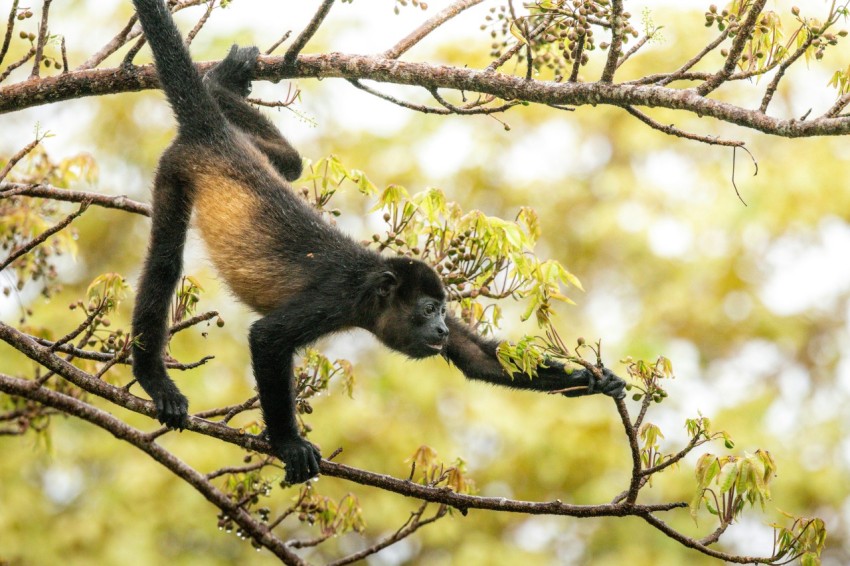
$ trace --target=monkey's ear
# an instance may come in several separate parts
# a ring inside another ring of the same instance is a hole
[[[398,287],[398,277],[391,271],[384,271],[377,276],[375,285],[376,293],[381,297],[387,297]]]

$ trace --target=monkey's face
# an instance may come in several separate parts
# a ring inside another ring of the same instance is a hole
[[[444,349],[449,339],[449,330],[445,323],[446,307],[444,300],[422,295],[411,304],[399,304],[387,309],[382,317],[377,336],[389,347],[416,359],[426,358],[441,353]]]

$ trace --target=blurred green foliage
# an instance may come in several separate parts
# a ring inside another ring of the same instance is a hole
[[[284,112],[273,117],[313,161],[334,152],[380,187],[402,185],[417,193],[438,185],[449,200],[494,217],[513,219],[526,207],[536,210],[537,254],[563,263],[587,291],[569,295],[578,305],[555,309],[557,326],[566,338],[602,339],[605,363],[622,374],[618,359],[669,357],[679,378],[664,385],[669,397],[647,417],[665,436],[648,431],[647,445],[670,454],[688,441],[683,423],[700,411],[736,438],[735,454],[767,448],[781,473],[770,483],[775,505],[795,515],[821,515],[830,531],[823,563],[850,564],[850,422],[847,417],[850,283],[835,246],[849,241],[850,193],[845,186],[850,154],[843,139],[780,140],[666,111],[652,114],[659,121],[711,134],[744,138],[759,163],[759,175],[748,177],[749,163],[740,156],[735,180],[747,205],[742,206],[731,183],[732,152],[654,133],[617,108],[584,108],[572,113],[522,106],[503,116],[511,131],[490,118],[405,115],[397,124],[349,119],[359,107],[397,112],[338,81],[304,81],[300,113],[314,117],[316,127]],[[319,344],[327,356],[351,359],[357,376],[310,400],[314,411],[306,417],[326,455],[342,445],[337,461],[405,478],[423,443],[449,463],[460,457],[482,495],[584,503],[606,502],[624,488],[629,474],[628,449],[610,399],[569,400],[468,384],[440,359],[414,363],[380,349],[369,337],[356,333]],[[48,432],[0,439],[0,560],[16,564],[272,564],[274,560],[216,526],[214,508],[147,457],[79,421],[55,417]],[[455,514],[427,527],[377,563],[462,564],[713,564],[633,519],[584,520],[474,512],[465,517]],[[4,128],[3,156],[30,142],[35,121],[59,135],[44,142],[50,153],[89,172],[93,162],[77,157],[86,148],[100,168],[99,181],[82,175],[80,183],[97,183],[97,191],[145,199],[152,169],[173,130],[159,92],[80,100],[28,112]],[[46,299],[13,288],[2,304],[4,320],[17,321],[28,308],[27,327],[60,336],[84,320],[83,310],[69,311],[98,274],[122,273],[132,287],[146,243],[147,221],[121,212],[92,209],[77,221],[76,261],[60,263],[61,288]],[[229,324],[181,333],[171,346],[176,359],[198,359],[214,351],[215,362],[176,377],[197,410],[241,401],[253,392],[245,336],[250,317],[221,287],[195,244],[188,270],[204,288],[202,306],[219,310]],[[635,57],[623,75],[648,73],[656,64],[672,66],[705,43],[710,32],[697,31],[703,12],[683,6],[652,12],[666,36]],[[353,531],[363,523],[372,537],[396,530],[416,507],[399,497],[323,477],[314,487],[336,507],[354,490],[363,508],[362,517],[350,518]],[[720,465],[720,476],[694,478],[695,456],[659,475],[644,499],[690,501],[697,481],[717,481],[729,465],[739,470],[745,461],[724,453],[700,458]],[[719,549],[767,555],[773,540],[768,524],[788,522],[768,504],[765,514],[752,510],[721,539]],[[241,459],[238,449],[187,433],[165,437],[164,444],[204,472]],[[793,72],[774,100],[776,113],[801,115],[832,76],[803,68]],[[382,219],[369,211],[376,202],[352,190],[334,196],[342,227],[359,238],[368,238]],[[484,67],[489,36],[482,32],[477,53],[461,40],[432,47],[440,60]],[[233,40],[253,37],[250,28],[199,36],[195,51],[198,59],[216,58]],[[514,339],[536,330],[533,323],[520,324],[524,308],[504,302],[501,335]],[[672,513],[664,519],[686,533],[705,533],[717,520],[702,506],[696,526],[687,512]],[[30,373],[33,364],[0,343],[0,372]],[[102,25],[116,30],[129,13],[128,2],[117,12],[99,14]],[[70,21],[80,2],[54,5],[54,22]],[[130,300],[109,315],[114,325],[127,327]],[[349,533],[336,542],[344,550],[357,549],[357,536]],[[148,429],[152,423],[136,414],[120,415],[133,424]],[[291,504],[300,496],[295,488],[272,496]],[[82,126],[62,114],[84,108]],[[734,485],[730,470],[717,490]],[[86,56],[69,43],[69,58]],[[113,371],[128,380],[130,371],[118,366]],[[733,86],[726,96],[746,96]]]

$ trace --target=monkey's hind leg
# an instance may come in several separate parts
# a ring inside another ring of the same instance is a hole
[[[186,426],[188,417],[188,401],[167,374],[163,356],[168,336],[168,315],[171,300],[182,271],[182,255],[191,212],[191,204],[187,197],[185,187],[164,172],[168,168],[162,160],[155,184],[153,203],[153,218],[149,248],[137,294],[133,314],[132,327],[134,340],[132,348],[133,375],[155,403],[158,421],[170,428],[182,429]]]

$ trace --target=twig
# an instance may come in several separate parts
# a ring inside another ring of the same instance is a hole
[[[292,32],[291,30],[288,30],[280,39],[273,44],[265,51],[265,55],[270,55],[284,42],[288,39]]]
[[[13,250],[5,260],[0,265],[0,271],[2,271],[17,259],[29,252],[44,242],[51,236],[62,230],[78,217],[85,212],[89,205],[89,202],[83,202],[77,211],[69,215],[60,222],[42,233],[25,244]]]
[[[15,62],[10,64],[0,75],[0,82],[4,81],[13,71],[22,66],[31,58],[35,55],[36,51],[35,47],[31,47],[28,51],[22,58]]]
[[[789,66],[798,60],[805,52],[814,40],[814,35],[810,32],[803,44],[799,46],[795,52],[782,62],[773,78],[766,89],[759,109],[762,114],[766,112],[769,104],[773,97],[780,82]]]
[[[224,475],[233,474],[246,473],[259,470],[271,464],[273,459],[270,457],[264,457],[261,461],[243,466],[227,467],[209,473],[205,476],[207,480],[213,480]]]
[[[548,28],[553,19],[550,15],[543,18],[543,22],[533,29],[525,41],[519,41],[509,48],[500,56],[488,65],[484,72],[494,72],[518,52],[521,48]]]
[[[645,35],[639,39],[626,53],[621,56],[617,62],[616,67],[618,69],[630,58],[640,49],[651,39],[652,35]]]
[[[386,51],[381,55],[388,59],[397,59],[429,34],[446,22],[467,9],[481,3],[484,0],[458,0],[427,20],[419,27],[413,31],[391,48]]]
[[[525,39],[525,44],[526,48],[525,52],[526,56],[526,80],[531,80],[533,73],[533,55],[529,36],[528,23],[527,19],[521,19],[517,17],[514,5],[513,0],[508,0],[508,5],[511,17],[521,30],[522,34]]]
[[[696,88],[698,94],[705,96],[717,88],[731,76],[742,54],[748,40],[751,32],[755,26],[767,0],[755,0],[750,7],[745,20],[736,30],[736,35],[722,69],[715,74],[705,82]]]
[[[102,48],[90,57],[75,70],[83,70],[95,68],[108,57],[123,46],[130,38],[130,34],[138,20],[138,16],[134,13],[123,28],[119,31],[120,32]],[[136,35],[141,33],[137,31]]]
[[[14,154],[0,172],[0,182],[8,175],[11,170],[17,163],[32,151],[35,147],[39,145],[43,138],[43,136],[38,136],[23,148]],[[0,196],[5,196],[1,190],[0,192]],[[0,189],[5,185],[0,184]]]
[[[641,467],[640,451],[637,439],[637,432],[632,425],[624,399],[616,399],[615,402],[627,437],[629,441],[629,445],[632,458],[632,470],[629,488],[625,500],[626,505],[634,505],[636,501],[641,484]]]
[[[185,43],[188,47],[192,42],[196,36],[201,30],[209,18],[214,8],[216,0],[209,0],[206,11],[199,20],[191,31],[186,36]]]
[[[733,147],[732,162],[732,175],[731,180],[737,196],[742,203],[747,206],[746,202],[743,199],[739,191],[735,180],[736,166],[736,151],[739,147],[745,151],[750,157],[755,167],[754,176],[758,174],[758,163],[753,155],[744,145]]]
[[[614,74],[620,64],[619,60],[622,48],[622,42],[624,30],[623,4],[623,0],[612,0],[611,5],[611,14],[610,21],[612,38],[607,56],[606,63],[600,78],[600,83],[612,83]]]
[[[717,38],[711,42],[692,58],[684,64],[677,70],[658,81],[652,81],[661,86],[665,86],[670,83],[678,80],[705,57],[709,53],[718,47],[728,36],[730,31],[729,26],[721,32]]]
[[[62,189],[45,184],[30,184],[1,182],[0,187],[0,198],[7,198],[13,196],[23,196],[39,198],[45,198],[67,202],[89,202],[89,204],[147,216],[151,216],[151,205],[132,200],[125,196],[111,196],[95,193]]]
[[[169,330],[169,335],[172,336],[177,333],[190,327],[209,320],[218,316],[220,314],[216,311],[209,311],[182,321],[172,326]]]
[[[15,20],[17,13],[17,8],[20,0],[13,0],[7,21],[6,30],[2,46],[0,49],[0,64],[2,64],[6,54],[7,54],[15,24]]]
[[[69,68],[67,55],[66,44],[66,39],[64,35],[61,38],[60,49],[62,61],[62,73],[64,74],[68,72]]]
[[[426,501],[414,512],[411,515],[402,527],[393,534],[386,537],[382,540],[371,546],[363,550],[336,561],[331,562],[326,566],[342,566],[362,560],[399,541],[411,535],[421,528],[438,520],[446,515],[449,508],[445,505],[441,505],[433,516],[423,520],[421,518],[428,504]]]
[[[41,61],[42,61],[44,46],[46,42],[48,33],[48,18],[49,10],[52,0],[44,0],[42,10],[42,18],[40,23],[36,47],[35,60],[30,78],[35,78],[39,77]]]
[[[372,95],[402,107],[408,109],[427,114],[433,114],[448,115],[452,113],[449,110],[444,108],[435,108],[417,104],[410,103],[380,92],[362,83],[358,80],[349,80],[348,82],[357,88]]]
[[[642,112],[631,106],[623,107],[627,112],[652,128],[667,134],[711,145],[715,145],[731,147],[743,147],[745,142],[732,140],[724,140],[719,138],[690,133],[670,125],[665,125],[654,120]]]
[[[428,89],[432,96],[443,106],[453,114],[467,115],[490,114],[503,112],[518,104],[518,102],[508,102],[496,107],[459,107],[449,102],[440,95],[436,89]]]
[[[286,52],[284,56],[284,65],[292,65],[303,48],[316,32],[323,21],[329,12],[335,0],[323,0],[319,10],[316,12],[308,25],[295,40]]]
[[[142,35],[136,42],[128,51],[122,60],[121,64],[121,68],[126,68],[133,67],[133,61],[135,57],[141,49],[146,43],[146,38]]]
[[[585,36],[583,35],[578,38],[577,48],[568,82],[573,83],[577,81],[585,44]]]

